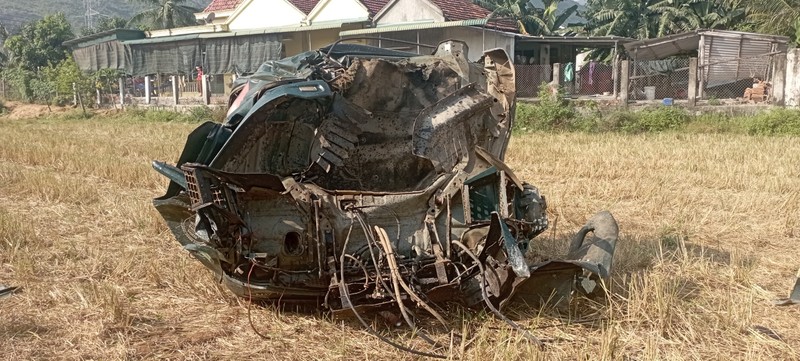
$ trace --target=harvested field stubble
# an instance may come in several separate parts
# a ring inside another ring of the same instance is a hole
[[[608,306],[584,304],[569,315],[557,316],[551,309],[511,310],[511,314],[547,344],[541,351],[501,322],[480,312],[451,311],[452,327],[465,335],[465,342],[455,341],[448,351],[454,359],[504,360],[509,359],[800,359],[800,307],[775,308],[769,301],[784,296],[800,263],[796,246],[800,233],[800,138],[670,133],[637,135],[532,134],[516,136],[506,158],[521,178],[538,185],[549,201],[551,224],[558,224],[536,243],[536,249],[551,255],[566,250],[565,238],[598,209],[613,211],[622,229]],[[248,326],[248,305],[220,287],[203,267],[178,246],[150,204],[150,199],[163,193],[166,182],[148,167],[151,159],[175,160],[193,124],[94,119],[73,121],[0,119],[0,283],[21,286],[23,291],[0,302],[0,348],[8,359],[265,359],[405,359],[410,358],[363,333],[358,324],[331,320],[325,316],[292,313],[269,306],[251,308],[254,325],[270,339],[262,339]],[[417,345],[408,329],[394,330],[395,339]],[[449,335],[430,326],[431,334],[449,346]]]

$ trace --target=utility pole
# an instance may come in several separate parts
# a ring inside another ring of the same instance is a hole
[[[94,24],[93,20],[95,15],[101,14],[93,9],[93,4],[95,0],[83,0],[85,10],[84,14],[85,18],[85,26],[89,29],[94,29]]]

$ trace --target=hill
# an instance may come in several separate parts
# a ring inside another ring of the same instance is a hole
[[[43,16],[59,12],[63,12],[67,18],[71,22],[76,33],[85,25],[85,0],[29,0],[25,1],[11,0],[0,0],[0,23],[6,26],[9,31],[13,33],[23,24],[43,17]],[[119,16],[124,18],[128,18],[146,8],[139,3],[126,0],[92,0],[92,9],[99,14],[94,16],[95,21],[105,17]],[[205,7],[211,0],[189,0],[188,2],[199,8]]]

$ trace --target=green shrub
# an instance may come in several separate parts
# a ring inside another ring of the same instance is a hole
[[[677,107],[671,106],[669,107],[662,107],[648,108],[634,114],[633,116],[621,118],[620,129],[624,132],[634,133],[651,132],[656,132],[677,129],[687,124],[692,119],[685,109]]]
[[[516,129],[523,131],[558,130],[568,130],[571,128],[570,123],[577,115],[575,107],[566,100],[561,89],[555,94],[553,94],[548,84],[542,83],[539,88],[538,99],[538,103],[534,104],[520,104],[517,106],[516,121]]]
[[[743,118],[742,122],[744,123],[748,134],[757,135],[774,135],[778,134],[795,135],[800,135],[800,111],[787,109],[775,109],[770,111],[761,113],[751,117]]]

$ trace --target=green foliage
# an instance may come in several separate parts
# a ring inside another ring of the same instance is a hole
[[[673,131],[693,133],[743,133],[753,135],[800,135],[800,110],[778,108],[752,115],[735,115],[718,112],[707,112],[695,115],[678,106],[661,106],[635,110],[615,110],[605,111],[588,105],[577,108],[569,104],[560,105],[546,101],[543,105],[517,104],[515,132],[543,131],[573,131],[593,133],[599,132],[646,133]],[[553,114],[564,115],[571,114],[572,118],[563,118],[554,116],[546,117]],[[564,109],[553,109],[560,106]]]
[[[762,113],[755,116],[745,118],[745,123],[748,134],[759,135],[774,135],[779,134],[796,135],[800,135],[800,110],[780,109],[776,109],[771,111]]]
[[[732,30],[747,24],[747,6],[744,0],[588,0],[587,5],[587,10],[581,15],[589,20],[584,29],[587,34],[602,36],[620,36],[641,39],[655,38],[671,34],[700,29],[728,29]],[[599,51],[596,56],[608,55],[609,51]]]
[[[661,107],[649,108],[642,110],[633,116],[622,118],[619,124],[619,129],[624,132],[632,133],[653,132],[658,132],[670,130],[677,130],[689,122],[690,118],[689,114],[683,108],[671,106],[666,107]]]
[[[189,112],[183,113],[167,110],[148,109],[142,108],[130,107],[125,111],[119,113],[112,119],[116,121],[159,122],[202,122],[210,120],[209,114],[213,116],[215,111],[208,107],[199,107],[191,108]]]
[[[479,5],[492,11],[493,18],[508,18],[512,19],[516,22],[520,32],[524,34],[537,35],[561,35],[566,32],[562,29],[570,24],[566,23],[567,19],[577,12],[578,5],[574,5],[560,11],[558,5],[564,0],[541,0],[543,8],[537,8],[530,0],[473,0]]]
[[[217,107],[199,106],[197,107],[193,107],[188,111],[188,115],[192,118],[198,121],[211,121],[220,122],[224,121],[227,111],[224,107]]]
[[[30,100],[32,96],[30,85],[31,79],[33,79],[35,75],[32,71],[16,66],[3,69],[0,73],[0,77],[4,80],[10,91],[15,93],[22,98],[17,100]]]
[[[18,66],[25,69],[35,71],[40,68],[59,63],[68,57],[67,49],[61,43],[74,37],[71,26],[62,12],[54,15],[49,15],[38,21],[24,25],[19,34],[9,37],[4,45],[13,57],[13,61]]]
[[[57,97],[56,101],[61,104],[71,101],[73,93],[73,85],[80,95],[85,105],[90,103],[95,89],[95,85],[91,78],[85,75],[78,67],[75,61],[70,57],[63,61],[53,70],[52,75]]]
[[[560,89],[554,93],[548,84],[542,83],[539,88],[538,99],[538,103],[532,105],[524,104],[517,105],[516,120],[516,129],[525,131],[528,130],[553,130],[558,129],[567,130],[572,129],[572,120],[575,119],[577,114],[573,105],[564,98],[563,93]]]
[[[140,25],[152,30],[159,29],[166,29],[184,26],[196,25],[196,20],[194,14],[202,9],[192,6],[191,2],[184,0],[132,0],[146,6],[147,9],[133,16],[128,23],[129,26]]]
[[[81,36],[87,36],[111,30],[118,29],[126,28],[128,20],[124,18],[117,16],[110,17],[105,17],[101,18],[93,28],[82,27],[80,31]]]
[[[788,36],[798,45],[800,45],[800,13],[800,0],[753,0],[748,2],[748,17],[755,26],[755,30],[770,34],[775,34]]]

